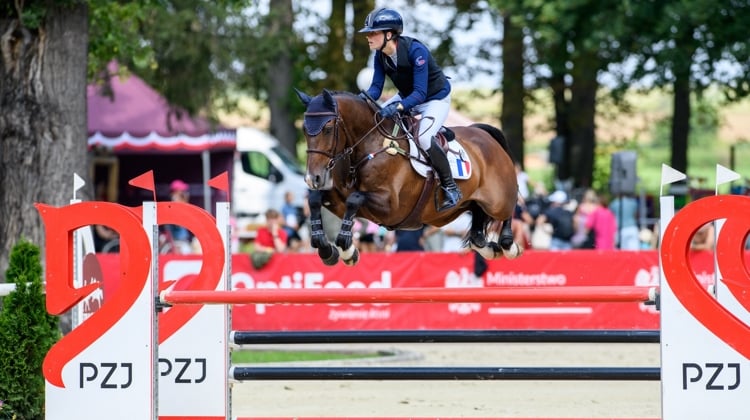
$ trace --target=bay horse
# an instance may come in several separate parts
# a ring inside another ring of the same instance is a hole
[[[455,207],[439,212],[430,197],[437,203],[441,189],[432,170],[424,169],[426,177],[417,172],[418,165],[429,168],[426,152],[420,150],[417,142],[409,139],[411,128],[419,125],[413,117],[383,118],[376,111],[380,108],[372,99],[346,92],[333,92],[325,90],[314,98],[298,90],[297,95],[306,107],[303,129],[307,144],[306,181],[310,189],[308,200],[311,220],[311,243],[325,264],[334,265],[341,258],[346,265],[358,263],[359,252],[353,245],[352,235],[353,217],[359,216],[390,229],[415,230],[426,224],[440,227],[450,222],[467,210],[472,214],[471,228],[464,239],[466,245],[488,259],[500,257],[517,258],[523,249],[513,241],[511,222],[518,195],[517,178],[508,143],[500,129],[484,124],[475,124],[465,127],[450,127],[456,138],[448,143],[447,154],[469,177],[455,180],[464,197]],[[322,205],[341,219],[341,227],[333,245],[329,242],[324,232],[321,211]]]

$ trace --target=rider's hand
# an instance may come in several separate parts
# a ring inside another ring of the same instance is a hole
[[[380,116],[387,118],[391,117],[395,115],[399,112],[399,110],[398,105],[401,103],[392,103],[382,108],[379,112]]]

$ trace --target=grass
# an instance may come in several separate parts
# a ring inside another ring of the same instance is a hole
[[[264,363],[287,362],[300,362],[330,360],[341,360],[380,357],[384,354],[380,352],[365,353],[361,352],[318,351],[293,351],[271,350],[234,350],[231,355],[232,363]]]

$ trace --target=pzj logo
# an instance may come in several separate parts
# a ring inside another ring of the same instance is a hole
[[[79,387],[84,388],[87,384],[93,383],[104,389],[129,388],[132,383],[133,375],[132,371],[133,363],[113,363],[103,362],[98,365],[91,363],[81,363],[79,366]]]
[[[699,383],[707,390],[736,390],[740,385],[741,380],[740,369],[740,363],[706,363],[702,366],[696,363],[682,363],[683,390],[687,390],[690,383]]]

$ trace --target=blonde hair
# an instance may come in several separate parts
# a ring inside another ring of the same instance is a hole
[[[592,189],[587,189],[584,194],[583,199],[582,201],[596,204],[600,203],[600,200],[598,194]]]

